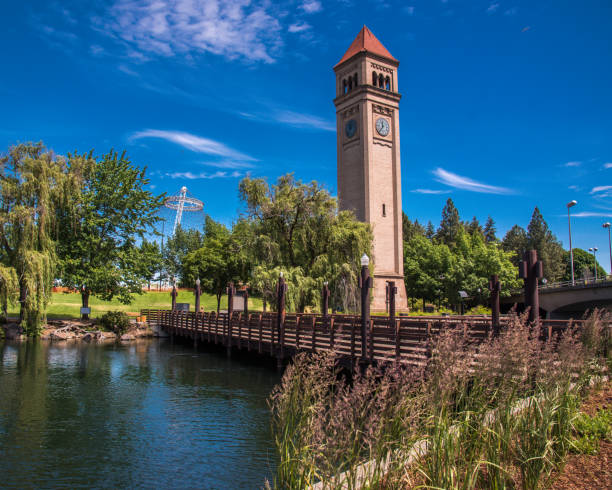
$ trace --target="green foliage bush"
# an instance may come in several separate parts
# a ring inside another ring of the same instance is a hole
[[[115,334],[120,335],[124,334],[128,330],[129,326],[129,318],[125,312],[119,311],[109,311],[103,315],[100,319],[100,323],[103,329],[114,332]]]
[[[584,454],[596,454],[598,450],[600,440],[606,439],[610,440],[612,437],[612,410],[608,409],[599,410],[594,417],[584,413],[579,414],[574,422],[574,426],[577,436],[572,443],[572,450],[577,453]]]

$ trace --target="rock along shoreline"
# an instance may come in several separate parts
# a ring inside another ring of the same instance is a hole
[[[167,337],[167,334],[157,326],[151,327],[147,322],[131,322],[129,330],[120,336],[112,332],[99,329],[95,321],[70,320],[50,320],[43,328],[39,339],[54,342],[76,341],[85,342],[128,342],[143,338]],[[10,322],[0,326],[3,331],[5,340],[21,341],[27,339],[22,329],[18,324]]]

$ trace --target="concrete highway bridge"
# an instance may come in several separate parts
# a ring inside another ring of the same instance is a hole
[[[581,318],[584,313],[595,308],[605,308],[612,311],[612,275],[598,280],[577,281],[573,284],[570,282],[547,284],[538,287],[540,308],[540,317],[554,319]],[[515,306],[519,312],[524,310],[524,301],[523,290],[516,291],[509,297],[499,299],[502,313],[507,313]]]

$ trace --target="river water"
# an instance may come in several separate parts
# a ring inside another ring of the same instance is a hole
[[[48,343],[43,341],[18,343],[0,342],[0,488],[168,488],[251,489],[262,488],[265,478],[271,478],[276,463],[270,430],[270,418],[266,400],[272,388],[281,379],[276,371],[265,366],[228,359],[223,354],[203,352],[157,339],[127,344]]]

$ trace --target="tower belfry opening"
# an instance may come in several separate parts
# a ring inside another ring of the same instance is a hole
[[[397,74],[399,63],[365,25],[334,69],[336,76],[336,97],[334,101],[337,116],[338,192],[340,209],[352,210],[358,219],[371,224],[374,237],[373,250],[374,272],[373,309],[379,311],[387,310],[386,285],[387,281],[394,281],[399,292],[396,301],[398,309],[408,308],[403,275],[402,216],[401,193],[401,173],[399,127],[399,100]]]

